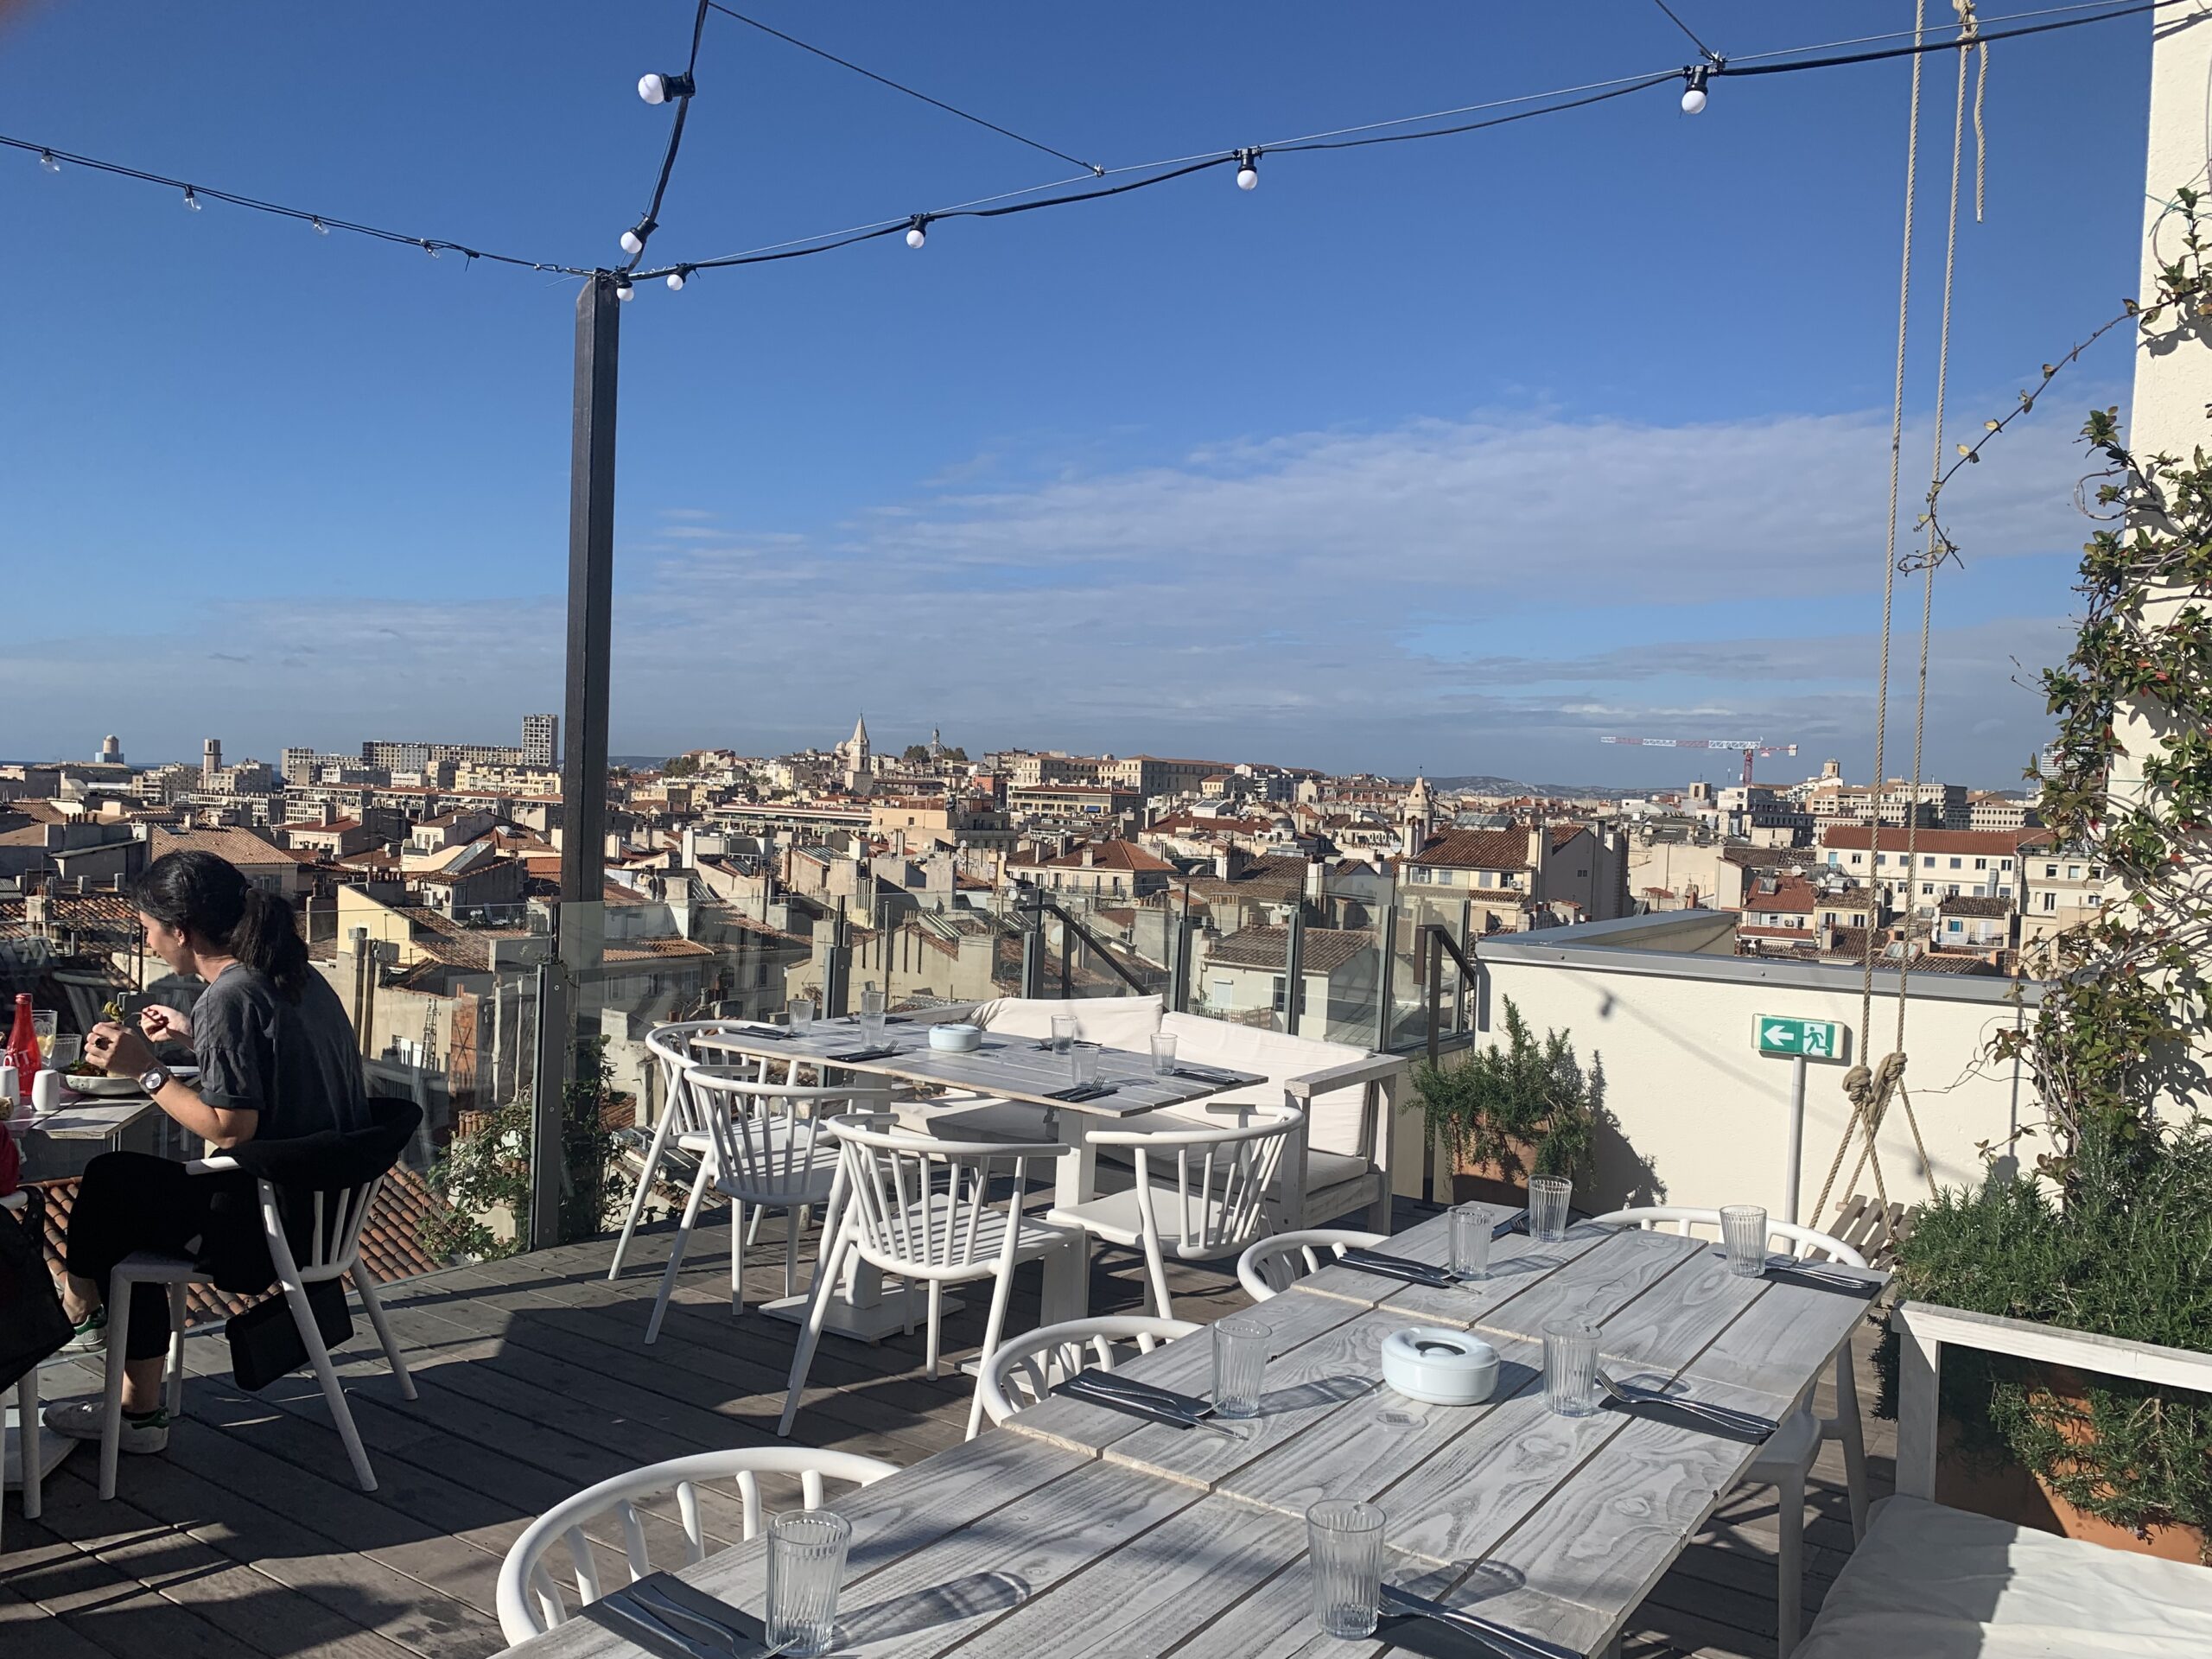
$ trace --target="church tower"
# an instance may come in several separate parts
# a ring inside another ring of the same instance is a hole
[[[1433,836],[1434,826],[1434,797],[1423,774],[1418,774],[1402,807],[1402,852],[1408,859],[1417,856]]]
[[[870,771],[870,747],[863,715],[857,719],[852,737],[844,744],[840,746],[845,784],[848,790],[855,792],[864,791]]]

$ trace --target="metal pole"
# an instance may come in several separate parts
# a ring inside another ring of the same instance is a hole
[[[1444,955],[1438,924],[1425,924],[1421,934],[1426,948],[1427,969],[1427,1059],[1431,1066],[1437,1065],[1440,1057],[1439,1007],[1441,995],[1442,966]]]
[[[823,1017],[842,1017],[849,1012],[852,944],[849,920],[844,899],[840,896],[832,925],[831,950],[826,965]]]
[[[1382,924],[1378,936],[1381,947],[1381,960],[1378,977],[1376,1026],[1373,1049],[1379,1053],[1392,1052],[1395,943],[1399,919],[1398,906],[1392,905],[1385,908]]]
[[[1286,952],[1286,986],[1285,1030],[1287,1034],[1298,1034],[1300,1026],[1302,1004],[1304,1000],[1304,908],[1301,901],[1294,910],[1290,918]]]
[[[1791,1096],[1785,1179],[1785,1212],[1788,1220],[1794,1225],[1799,1223],[1801,1169],[1808,1060],[1802,1054],[1793,1057]]]
[[[557,969],[545,976],[541,1010],[540,1069],[534,1093],[533,1246],[555,1241],[564,1176],[563,1102],[574,1070],[575,1044],[588,1026],[595,1032],[604,944],[603,894],[609,698],[619,307],[613,273],[601,271],[588,281],[577,300],[575,345],[563,779],[563,830]]]

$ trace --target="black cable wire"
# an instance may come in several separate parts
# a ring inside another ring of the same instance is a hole
[[[1677,28],[1688,38],[1709,64],[1722,61],[1668,4],[1665,0],[1653,0],[1655,3]]]
[[[1265,153],[1277,154],[1344,149],[1439,137],[1484,130],[1538,117],[1581,108],[1681,80],[1681,73],[1669,71],[1568,101],[1523,110],[1480,121],[1447,127],[1345,139],[1302,141],[1273,147]]]
[[[1931,53],[1960,49],[1962,45],[1979,45],[2103,22],[2167,9],[2179,0],[2143,0],[2139,3],[2088,16],[2000,30],[1980,30],[1965,42],[1957,37],[1869,52],[1768,64],[1715,66],[1710,72],[1713,76],[1760,75],[1821,69],[1921,55]]]
[[[429,252],[457,251],[471,261],[480,259],[540,271],[574,276],[591,276],[589,270],[552,262],[543,262],[476,248],[443,238],[422,237],[247,196],[0,134],[0,145],[92,171],[192,192],[196,199],[219,201],[336,231],[340,231],[391,243],[416,247]]]
[[[738,11],[717,0],[709,0],[711,9],[744,24],[868,79],[1027,146],[1103,176],[1106,169],[866,68]]]
[[[684,74],[685,91],[678,97],[674,120],[652,198],[637,229],[641,243],[637,252],[627,257],[619,270],[626,276],[633,271],[645,255],[646,243],[658,224],[658,216],[682,142],[690,103],[696,91],[695,76],[707,15],[711,0],[700,0]]]

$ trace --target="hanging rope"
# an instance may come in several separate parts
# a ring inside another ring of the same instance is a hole
[[[1990,47],[1980,37],[1978,20],[1974,15],[1975,0],[1954,0],[1955,10],[1960,16],[1962,36],[1969,44],[1962,50],[1974,51],[1978,58],[1973,118],[1976,142],[1975,222],[1985,221],[1986,144],[1984,118]]]

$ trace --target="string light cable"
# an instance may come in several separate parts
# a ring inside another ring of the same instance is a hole
[[[1064,179],[974,202],[898,216],[685,264],[680,271],[736,268],[830,252],[906,231],[910,247],[925,246],[928,225],[960,217],[987,219],[1104,199],[1234,162],[1246,190],[1257,182],[1254,163],[1260,156],[1344,149],[1446,137],[1584,107],[1670,84],[1684,86],[1683,108],[1695,114],[1711,81],[1726,77],[1805,72],[1961,50],[1959,41],[1913,41],[1911,30],[1724,60],[1715,57],[1694,65],[1334,130],[1260,145],[1237,147],[1103,169],[1099,180],[1135,173],[1145,176],[1099,188],[1065,192],[1065,187],[1085,180]],[[2097,0],[2094,3],[2053,8],[1983,21],[1976,44],[2091,25],[2198,3],[2198,0],[2136,0],[2120,6]],[[1440,126],[1425,124],[1494,110],[1512,110],[1510,114]],[[1837,55],[1840,48],[1899,39],[1911,43]]]
[[[435,256],[448,251],[461,253],[468,263],[481,260],[543,272],[576,276],[590,276],[592,270],[553,261],[537,260],[441,238],[417,235],[213,188],[34,142],[0,135],[0,147],[35,155],[42,169],[57,174],[70,167],[161,186],[183,193],[188,206],[197,207],[209,200],[301,222],[324,237],[339,231],[381,241],[418,248]]]
[[[701,0],[685,70],[642,77],[639,92],[649,104],[676,103],[676,119],[648,210],[623,239],[626,262],[615,271],[505,253],[442,238],[428,237],[224,189],[1,133],[0,148],[26,152],[50,175],[73,167],[180,191],[191,208],[212,201],[294,220],[326,237],[337,232],[418,249],[564,276],[616,276],[627,286],[652,276],[679,290],[693,272],[810,257],[905,232],[913,247],[925,245],[929,225],[953,218],[993,219],[1122,195],[1218,167],[1235,165],[1244,190],[1256,186],[1259,157],[1439,139],[1584,107],[1672,83],[1702,92],[1714,82],[1734,77],[1808,72],[1962,49],[1959,40],[1913,41],[1908,30],[1719,59],[1710,56],[1700,63],[1302,135],[1293,138],[1109,168],[1083,162],[838,59],[842,65],[1081,166],[1084,173],[1022,188],[699,260],[639,270],[680,147],[706,12],[715,9],[758,29],[766,27],[713,0]],[[1980,20],[1975,46],[2161,12],[2200,0],[2084,1]],[[833,55],[784,36],[820,56]]]

